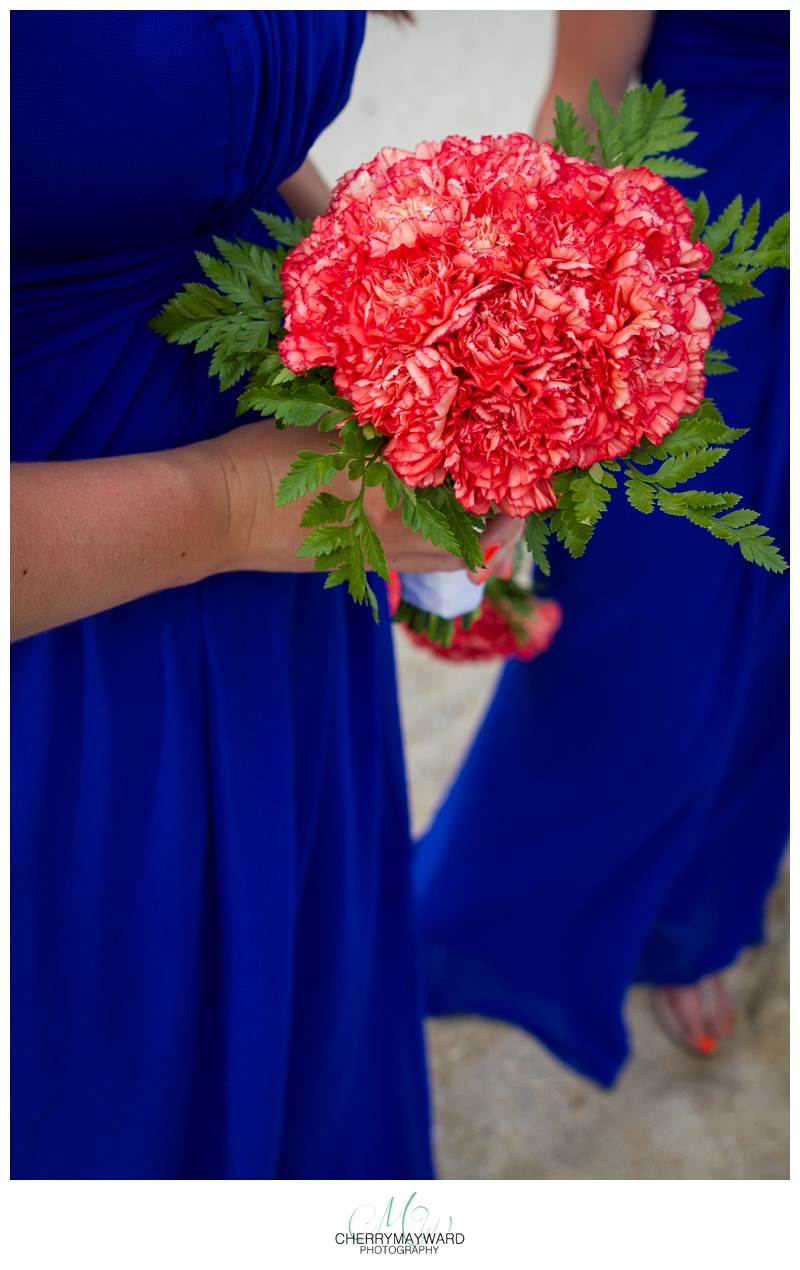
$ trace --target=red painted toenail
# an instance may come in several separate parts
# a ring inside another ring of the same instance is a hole
[[[704,1054],[711,1054],[715,1052],[717,1047],[717,1042],[713,1037],[707,1034],[702,1034],[697,1043],[697,1047],[700,1052]]]

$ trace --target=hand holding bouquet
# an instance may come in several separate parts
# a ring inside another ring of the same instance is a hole
[[[278,425],[315,426],[328,437],[327,449],[302,451],[278,490],[279,504],[317,492],[302,521],[311,530],[300,552],[329,574],[326,586],[346,582],[354,599],[376,605],[366,571],[388,578],[384,551],[364,509],[364,490],[381,485],[389,508],[400,507],[405,524],[463,560],[470,571],[484,567],[479,535],[497,512],[524,519],[526,542],[541,572],[548,574],[547,545],[553,536],[575,557],[582,554],[620,478],[633,507],[684,517],[740,549],[745,558],[780,573],[787,566],[755,512],[739,508],[738,495],[677,488],[717,463],[741,432],[729,429],[705,393],[706,375],[730,371],[725,353],[710,347],[717,329],[739,319],[728,310],[759,293],[752,283],[765,268],[788,265],[788,216],[777,221],[757,242],[759,204],[745,214],[739,197],[711,224],[703,195],[692,207],[664,178],[697,175],[701,171],[668,154],[692,141],[680,91],[667,96],[662,83],[629,91],[615,117],[594,82],[588,104],[597,122],[601,167],[570,105],[557,99],[554,142],[541,145],[522,134],[473,142],[455,136],[408,152],[389,149],[338,182],[329,211],[312,224],[258,214],[279,247],[215,240],[223,260],[198,256],[214,287],[189,283],[151,325],[168,339],[215,351],[210,368],[225,389],[248,375],[238,409],[274,416]],[[362,487],[349,501],[322,490],[344,468]]]

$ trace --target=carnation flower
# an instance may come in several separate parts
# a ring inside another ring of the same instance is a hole
[[[691,241],[692,217],[680,193],[646,168],[606,170],[579,158],[566,157],[520,133],[473,143],[458,136],[408,152],[389,148],[338,183],[330,208],[286,259],[282,274],[287,334],[279,346],[284,363],[297,374],[319,365],[334,366],[336,389],[353,403],[357,418],[391,438],[383,456],[409,486],[439,485],[449,473],[461,505],[482,516],[493,507],[516,517],[556,506],[551,479],[558,471],[625,454],[644,439],[658,442],[704,398],[703,359],[722,314],[716,283],[700,276],[712,259],[709,247]]]

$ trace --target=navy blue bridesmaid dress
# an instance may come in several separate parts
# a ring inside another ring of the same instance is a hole
[[[742,947],[762,939],[762,913],[788,833],[788,577],[768,574],[698,528],[657,513],[645,517],[616,498],[581,561],[555,548],[550,589],[564,607],[564,624],[548,654],[533,663],[510,663],[474,747],[432,829],[419,845],[416,874],[426,944],[428,1009],[431,1014],[471,1012],[504,1019],[531,1031],[568,1065],[609,1087],[629,1052],[621,1008],[629,983],[689,984],[730,964]],[[708,174],[680,185],[688,196],[706,190],[714,217],[741,191],[747,205],[760,196],[763,228],[788,208],[788,11],[669,11],[658,12],[642,80],[684,90],[697,137],[685,154]],[[784,552],[788,546],[788,279],[776,270],[758,280],[766,296],[741,306],[741,323],[720,333],[738,373],[710,380],[707,390],[731,426],[751,429],[712,473],[716,488],[735,491],[762,514]]]
[[[425,1178],[431,1175],[418,965],[411,918],[410,847],[389,623],[382,598],[382,625],[319,577],[241,572],[156,594],[23,641],[12,647],[13,797],[13,1175],[18,1178]],[[23,10],[13,13],[13,458],[18,461],[68,460],[165,449],[219,434],[235,426],[235,395],[207,377],[208,359],[167,344],[147,330],[147,321],[183,282],[198,275],[195,248],[212,250],[211,235],[262,235],[250,208],[284,209],[275,187],[299,167],[315,138],[345,105],[364,30],[365,14],[347,11]]]

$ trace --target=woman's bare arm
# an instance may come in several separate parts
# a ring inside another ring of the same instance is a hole
[[[11,641],[92,614],[165,587],[184,585],[216,570],[223,557],[228,531],[224,473],[207,452],[189,446],[184,450],[84,461],[11,464]]]
[[[311,160],[307,158],[298,170],[278,187],[278,191],[289,206],[295,216],[305,219],[312,219],[326,211],[331,197],[331,190],[320,173]]]
[[[316,435],[295,429],[277,430],[270,420],[242,426],[222,437],[163,452],[79,461],[14,464],[11,470],[11,637],[13,641],[88,616],[162,589],[185,585],[216,573],[238,570],[308,572],[314,562],[295,555],[307,532],[299,523],[311,496],[283,508],[275,508],[275,489],[299,450],[315,446]],[[437,549],[403,526],[398,512],[389,513],[380,487],[367,491],[367,511],[382,540],[390,567],[408,572],[463,568],[458,558]],[[358,489],[341,473],[329,488],[341,497],[352,497]]]
[[[534,126],[534,137],[541,142],[553,136],[554,99],[556,95],[572,102],[582,124],[590,129],[590,136],[594,133],[596,126],[586,110],[586,98],[592,79],[597,77],[601,90],[613,108],[617,107],[633,74],[638,70],[649,41],[655,16],[654,11],[633,10],[617,11],[568,11],[559,12],[556,54],[553,72],[543,105]]]

